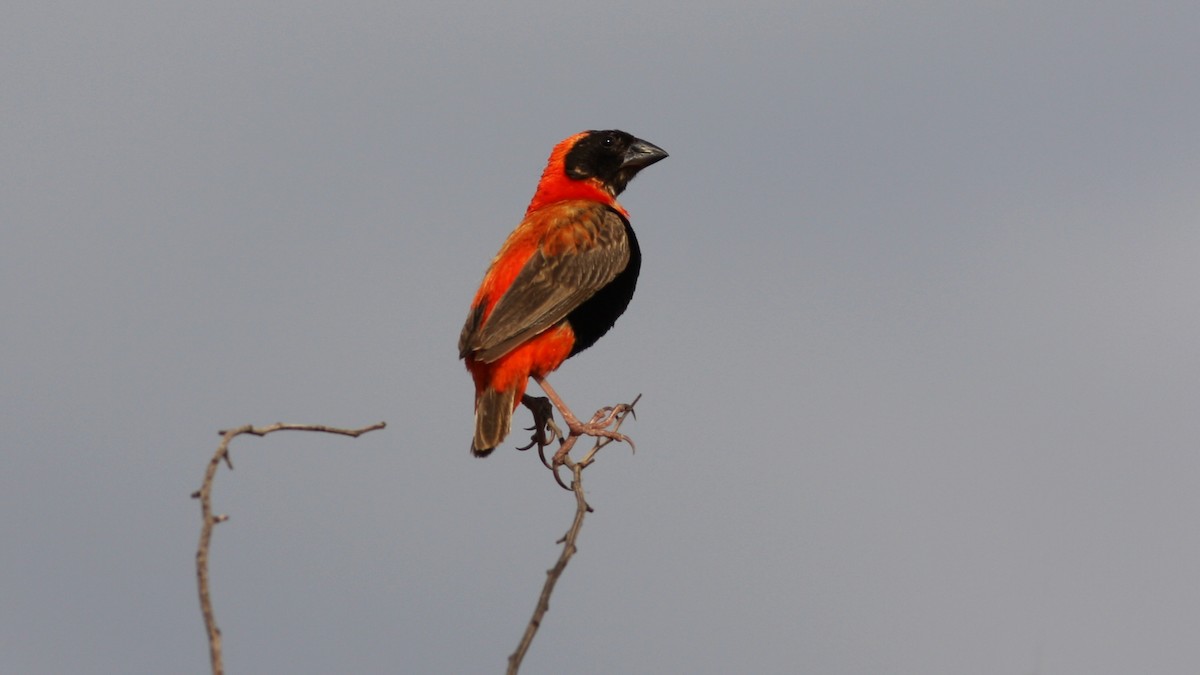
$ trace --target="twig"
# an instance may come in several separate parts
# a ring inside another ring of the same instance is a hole
[[[233,466],[229,454],[229,445],[234,438],[243,434],[263,436],[276,431],[287,430],[305,431],[336,434],[356,437],[371,431],[385,428],[386,423],[381,422],[361,429],[345,429],[319,425],[277,423],[262,427],[247,425],[233,429],[220,431],[222,438],[216,452],[209,461],[201,488],[190,496],[200,500],[203,520],[196,560],[199,598],[209,642],[211,667],[213,675],[223,675],[221,633],[216,623],[210,595],[208,560],[212,532],[215,525],[228,519],[227,515],[213,515],[211,505],[211,494],[215,476],[222,459],[232,471]]]
[[[568,457],[566,461],[573,475],[572,486],[576,501],[576,510],[571,527],[560,541],[564,545],[561,553],[553,568],[547,571],[547,578],[541,592],[533,615],[516,650],[509,658],[507,675],[517,675],[522,661],[536,634],[549,607],[549,600],[557,582],[561,576],[571,558],[577,550],[575,543],[586,513],[592,510],[586,501],[582,483],[583,464],[575,462]]]
[[[583,523],[585,515],[593,510],[587,503],[582,482],[582,471],[593,462],[598,450],[616,439],[606,437],[597,439],[593,447],[580,462],[576,462],[564,453],[562,463],[572,472],[572,483],[569,489],[574,493],[576,504],[574,519],[566,534],[558,543],[563,543],[563,548],[554,566],[547,571],[547,577],[538,599],[535,609],[518,646],[508,660],[507,675],[516,675],[549,607],[549,601],[555,587],[569,561],[576,552],[576,540]],[[618,430],[625,417],[633,412],[633,408],[641,394],[614,416],[615,424],[613,431]],[[596,412],[595,419],[613,413],[609,408]],[[580,436],[576,434],[559,442],[572,444]]]

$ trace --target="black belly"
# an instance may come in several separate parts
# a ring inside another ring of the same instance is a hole
[[[640,268],[641,258],[640,250],[635,234],[627,221],[625,227],[630,251],[629,262],[625,268],[608,284],[570,313],[566,318],[573,331],[575,339],[569,358],[588,348],[612,328],[618,318],[627,308],[634,293]]]

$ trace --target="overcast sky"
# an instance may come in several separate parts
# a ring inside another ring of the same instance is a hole
[[[586,474],[591,514],[523,673],[751,673],[1009,675],[1195,674],[1200,660],[1200,6],[1196,2],[604,3],[118,2],[13,2],[0,26],[0,430],[0,673],[202,673],[209,663],[192,567],[201,518],[192,498],[223,427],[280,421],[356,426],[387,420],[388,429],[357,439],[299,434],[239,439],[217,482],[212,578],[229,673],[500,673],[518,641],[574,508],[516,435],[486,461],[471,458],[472,382],[455,355],[459,328],[488,261],[523,212],[552,145],[583,128],[621,128],[661,146],[672,156],[641,173],[622,197],[644,252],[638,295],[612,332],[551,379],[579,413],[644,394],[630,432],[638,453],[612,446]]]

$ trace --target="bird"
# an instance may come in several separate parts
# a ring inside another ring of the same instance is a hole
[[[459,354],[475,384],[475,428],[471,444],[472,455],[486,457],[509,435],[514,410],[523,400],[531,377],[556,404],[573,434],[608,435],[578,421],[544,379],[567,359],[590,347],[609,330],[628,306],[635,291],[642,255],[627,212],[616,200],[639,171],[669,156],[662,148],[620,130],[590,130],[571,135],[554,146],[523,219],[509,235],[492,260],[473,299],[458,342]]]

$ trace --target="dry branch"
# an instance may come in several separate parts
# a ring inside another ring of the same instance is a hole
[[[507,675],[516,675],[549,607],[549,600],[557,583],[571,558],[577,552],[576,541],[586,513],[593,511],[586,501],[582,480],[582,470],[595,461],[596,453],[618,437],[598,437],[592,447],[578,463],[571,459],[568,453],[580,434],[571,433],[567,438],[560,438],[561,463],[572,472],[572,482],[570,488],[575,497],[576,507],[573,521],[567,532],[559,542],[563,544],[563,548],[554,566],[547,571],[547,577],[538,599],[535,609],[518,646],[508,660]],[[640,398],[640,393],[633,402],[599,410],[593,418],[593,422],[609,417],[613,423],[612,431],[617,432],[626,416],[633,414],[634,406]],[[557,466],[553,466],[555,477],[558,481]],[[535,443],[541,431],[535,430]]]
[[[217,469],[223,460],[232,471],[233,466],[229,454],[229,445],[235,437],[245,434],[263,436],[276,431],[289,430],[336,434],[357,437],[370,431],[385,428],[386,424],[382,422],[359,429],[347,429],[318,425],[277,423],[263,427],[247,425],[233,429],[220,431],[222,438],[214,455],[209,461],[201,488],[191,496],[200,500],[203,522],[196,557],[197,578],[200,603],[209,642],[212,675],[223,675],[221,633],[216,623],[210,595],[208,560],[212,532],[215,525],[228,519],[227,515],[214,515],[211,506],[211,493]]]

